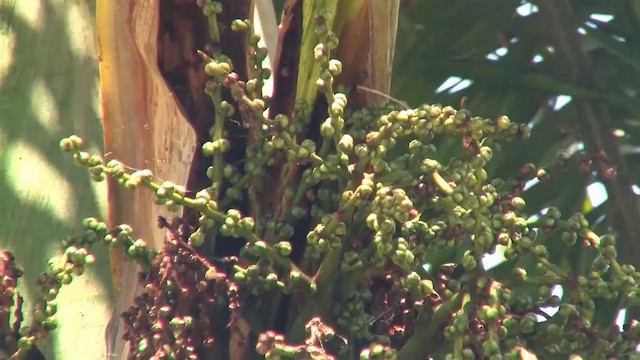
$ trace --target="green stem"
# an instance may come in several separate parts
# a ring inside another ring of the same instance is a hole
[[[216,45],[220,43],[220,36],[218,28],[217,15],[215,14],[211,16],[207,16],[208,21],[209,33],[212,43],[213,41]]]
[[[463,290],[451,296],[453,297],[436,308],[431,318],[427,319],[421,319],[413,334],[405,344],[398,352],[398,359],[425,359],[434,349],[434,336],[438,331],[441,325],[448,320],[451,315],[456,309],[460,307],[460,302],[464,294]]]
[[[454,338],[453,349],[454,359],[463,359],[464,342],[464,333],[460,332],[457,332]],[[457,316],[464,317],[466,323],[468,321],[469,314],[468,311],[468,305],[474,306],[470,302],[472,301],[471,294],[468,293],[463,296],[462,302],[461,309]]]
[[[219,223],[223,223],[227,215],[217,210],[214,210],[209,206],[198,204],[195,199],[190,198],[183,195],[178,191],[174,191],[166,194],[167,199],[173,201],[177,204],[191,208],[200,212],[210,218]],[[281,255],[278,251],[267,245],[265,251],[265,256],[271,261],[282,268],[291,271],[297,271],[300,275],[301,279],[311,287],[315,287],[314,281],[294,264],[288,257]],[[254,232],[242,228],[238,228],[238,234],[243,237],[248,241],[252,243],[261,240]],[[161,188],[161,185],[155,182],[142,180],[139,184],[154,191],[154,192]],[[104,165],[97,165],[102,167],[104,173],[114,177],[114,171]],[[123,173],[118,177],[125,181],[130,179],[131,175],[127,173]],[[75,153],[79,155],[79,151]]]
[[[553,272],[558,276],[562,278],[566,278],[569,276],[568,273],[561,268],[557,265],[552,263],[548,260],[544,258],[540,258],[539,261],[546,267]]]
[[[340,262],[342,258],[343,248],[341,247],[330,249],[321,263],[314,277],[317,291],[315,296],[307,301],[293,323],[289,335],[292,339],[301,340],[300,336],[303,335],[300,331],[312,315],[329,316],[332,299],[334,293],[333,286],[338,275]],[[342,204],[341,211],[351,213],[355,210],[355,205],[359,196],[359,191],[357,187],[352,196],[346,202]],[[322,232],[326,234],[332,234],[340,222],[337,218],[333,217],[327,224]],[[356,182],[350,182],[347,188],[352,188]]]
[[[220,83],[212,94],[211,92],[210,96],[215,108],[215,114],[214,125],[210,131],[211,141],[214,142],[223,138],[224,124],[225,118],[224,114],[220,111],[222,99],[221,98]],[[213,156],[213,160],[212,164],[213,168],[212,177],[213,193],[211,194],[213,201],[218,201],[223,179],[223,169],[224,161],[222,152],[218,151]]]

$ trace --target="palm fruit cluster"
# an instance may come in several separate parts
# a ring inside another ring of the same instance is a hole
[[[18,352],[22,353],[28,351],[33,345],[33,338],[22,338],[19,334],[19,328],[22,321],[22,298],[18,291],[18,279],[23,276],[23,271],[16,266],[14,255],[7,251],[2,251],[0,254],[0,275],[2,279],[0,283],[0,341],[3,345],[3,355],[7,356],[10,349],[14,349]]]
[[[235,20],[230,28],[244,33],[249,55],[249,79],[241,79],[225,54],[202,53],[204,70],[210,77],[205,90],[216,109],[210,133],[201,150],[212,159],[207,172],[212,186],[197,190],[192,198],[181,185],[156,181],[149,170],[130,171],[115,160],[105,164],[99,156],[86,154],[77,135],[60,142],[97,182],[109,176],[128,188],[145,187],[156,193],[156,203],[177,211],[182,206],[196,211],[198,220],[176,218],[182,226],[168,226],[169,235],[164,248],[154,253],[138,241],[131,241],[128,227],[106,233],[101,223],[90,226],[106,244],[119,244],[128,255],[147,263],[143,292],[124,315],[133,358],[207,358],[211,353],[226,357],[240,327],[249,351],[269,359],[518,359],[531,354],[547,359],[578,357],[597,359],[633,357],[640,338],[640,322],[628,319],[622,327],[598,315],[598,308],[628,309],[640,304],[639,272],[632,266],[617,262],[614,236],[594,234],[583,214],[564,215],[552,207],[537,215],[525,212],[524,185],[533,178],[546,182],[576,158],[560,153],[557,166],[546,170],[527,163],[508,179],[493,178],[486,168],[503,142],[528,138],[529,125],[512,122],[506,115],[492,120],[474,116],[468,110],[433,104],[410,109],[390,102],[359,108],[349,105],[351,90],[336,83],[343,64],[333,56],[339,39],[332,31],[334,13],[316,8],[313,57],[319,74],[314,86],[327,110],[319,116],[313,104],[299,101],[292,113],[267,116],[265,112],[274,100],[262,95],[262,85],[272,74],[260,64],[266,55],[248,20]],[[66,283],[82,269],[83,247],[73,243],[50,275],[53,282]],[[228,129],[241,123],[250,139],[240,164],[228,161],[227,155],[234,150]],[[205,252],[217,241],[237,241],[245,245],[235,256],[217,256]],[[224,10],[219,2],[207,1],[203,4],[213,37],[217,36],[217,16]],[[591,253],[590,261],[579,266],[565,262],[566,252]],[[444,159],[437,148],[444,141],[459,143],[459,152]],[[272,182],[268,188],[281,190],[282,197],[276,205],[265,202],[267,176]],[[486,255],[504,256],[503,263],[489,270],[483,263]],[[560,298],[552,290],[560,285],[564,292]]]
[[[219,308],[230,309],[232,317],[237,306],[237,286],[228,280],[226,274],[218,270],[232,264],[220,264],[216,266],[196,253],[188,243],[187,235],[192,232],[189,225],[177,219],[170,224],[162,218],[160,226],[167,229],[168,237],[163,248],[153,259],[141,278],[144,287],[130,308],[121,315],[126,327],[123,337],[129,344],[129,358],[138,359],[194,359],[205,358],[214,351],[213,347],[216,340],[215,322],[229,321],[226,316],[218,319]],[[221,297],[226,298],[224,302],[217,300]]]

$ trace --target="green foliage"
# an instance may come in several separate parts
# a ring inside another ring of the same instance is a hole
[[[603,176],[596,165],[593,173],[567,172],[557,177],[552,186],[533,186],[528,189],[528,214],[554,205],[564,212],[583,211],[599,232],[617,232],[622,259],[637,266],[636,229],[638,214],[637,201],[631,200],[636,196],[629,188],[639,180],[637,107],[638,77],[637,55],[640,12],[635,1],[524,1],[518,0],[498,1],[479,6],[464,0],[448,1],[415,1],[405,6],[400,23],[393,80],[394,95],[412,104],[419,104],[427,92],[431,101],[452,104],[465,99],[465,107],[484,116],[496,117],[506,113],[512,118],[530,124],[533,130],[531,141],[514,143],[505,146],[505,151],[498,153],[486,170],[493,176],[508,177],[515,168],[529,162],[546,167],[552,166],[559,151],[572,151],[583,146],[590,154],[603,150],[618,172],[613,179]],[[607,200],[591,205],[586,188],[595,182],[602,182],[606,188]],[[606,114],[597,113],[597,127],[587,124],[584,108],[587,104],[606,108]],[[439,148],[440,153],[456,152],[456,143],[451,141]],[[592,65],[585,69],[578,65],[582,58]],[[452,76],[458,80],[441,87]],[[554,26],[561,22],[563,32]],[[632,214],[626,222],[623,213]],[[620,195],[616,190],[617,185],[622,189]]]

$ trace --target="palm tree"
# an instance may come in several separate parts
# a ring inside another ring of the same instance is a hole
[[[102,128],[106,158],[116,158],[135,169],[150,168],[158,179],[184,184],[193,193],[208,186],[211,181],[204,174],[212,161],[198,150],[209,140],[217,109],[203,89],[209,80],[200,51],[210,56],[220,53],[229,56],[240,79],[248,79],[265,67],[272,69],[274,81],[269,116],[281,113],[293,116],[296,104],[303,100],[311,104],[306,115],[310,124],[319,125],[327,114],[312,110],[327,107],[313,85],[321,71],[314,62],[313,13],[323,7],[337,14],[327,25],[340,39],[336,53],[344,68],[337,82],[353,92],[358,108],[382,101],[404,102],[413,107],[424,103],[456,104],[489,119],[506,114],[514,121],[529,124],[532,138],[503,145],[489,166],[490,177],[508,178],[529,162],[548,169],[542,181],[531,181],[525,189],[526,212],[537,217],[553,205],[563,213],[582,212],[597,233],[615,233],[620,261],[638,266],[636,234],[640,233],[640,210],[637,199],[639,126],[635,114],[638,92],[640,6],[636,1],[560,0],[474,2],[466,0],[434,1],[273,1],[221,1],[223,10],[214,24],[201,10],[206,2],[209,13],[216,10],[210,1],[162,1],[154,2],[97,0],[94,26],[98,34],[97,59],[81,57],[73,46],[63,43],[54,59],[64,65],[66,56],[74,59],[72,65],[91,73],[91,66],[99,65]],[[154,224],[158,216],[171,217],[171,212],[153,205],[154,195],[137,190],[133,195],[110,182],[107,211],[110,224],[129,223],[152,247],[161,248],[165,233]],[[118,317],[138,293],[137,268],[116,251],[110,253],[114,297],[112,318],[107,335],[108,352],[126,354]],[[62,20],[54,17],[38,32],[13,16],[15,9],[0,6],[0,30],[6,22],[10,34],[19,34],[17,42],[10,36],[0,37],[0,43],[14,41],[15,57],[35,51],[28,44],[47,35],[45,29],[59,28]],[[588,273],[595,253],[566,246],[557,236],[545,240],[553,261],[578,274]],[[63,134],[60,130],[35,138],[30,128],[10,124],[8,115],[0,120],[0,131],[9,134],[7,143],[0,136],[0,149],[12,149],[19,139],[29,141],[45,155]],[[238,108],[238,122],[224,125],[231,141],[229,161],[239,161],[252,143],[251,117]],[[257,335],[241,323],[235,332],[221,332],[229,345],[216,354],[219,358],[240,358],[250,350],[237,339]],[[54,117],[73,117],[64,109],[87,105],[87,83],[65,97],[61,88],[55,101]],[[615,301],[599,301],[594,323],[612,325],[624,308],[628,320],[638,310]],[[27,107],[37,114],[42,101],[28,106],[9,93],[12,76],[4,77],[0,60],[0,108],[9,107],[8,114]],[[233,20],[247,18],[262,35],[259,44],[269,50],[269,55],[255,58],[256,39],[246,33],[231,30]],[[286,186],[298,180],[299,174],[290,173],[278,189],[261,198],[268,210],[278,215]],[[239,253],[241,247],[220,240],[213,244],[210,233],[203,254],[213,257]],[[438,159],[444,162],[459,153],[459,139],[448,139],[438,142]],[[65,132],[82,132],[101,148],[95,119],[80,127],[62,123]],[[43,83],[50,92],[58,67],[50,66],[45,73],[30,77],[28,87]],[[508,277],[519,264],[496,257],[492,274],[498,278]],[[13,206],[26,209],[28,202],[13,195],[16,191],[8,181],[0,183]],[[15,236],[29,231],[8,216],[0,225]],[[272,314],[265,319],[264,328],[286,328],[292,324],[281,324]],[[0,238],[19,258],[30,250]],[[98,212],[93,201],[84,204],[73,216]],[[21,68],[32,69],[26,61],[14,62],[6,73],[17,74]],[[272,178],[277,180],[288,161],[277,158]],[[75,182],[76,197],[91,191],[88,182]],[[55,225],[36,208],[24,212],[42,217],[49,228]],[[43,265],[49,255],[43,251],[29,261]],[[242,204],[244,212],[258,217],[250,200]],[[222,92],[214,103],[233,99],[230,93]],[[72,178],[73,171],[48,158]],[[65,225],[59,235],[70,232],[73,226]],[[67,11],[65,19],[70,22],[74,10]],[[304,299],[294,299],[293,304],[304,303]],[[567,155],[558,162],[559,152]],[[33,124],[37,115],[28,115]]]

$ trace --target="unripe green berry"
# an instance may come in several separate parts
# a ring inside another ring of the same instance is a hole
[[[125,181],[124,186],[128,189],[133,189],[140,185],[140,179],[132,176],[132,177]]]
[[[274,273],[269,273],[265,278],[265,284],[267,288],[272,288],[276,286],[278,279],[277,275]]]
[[[424,159],[422,162],[422,169],[426,172],[430,172],[439,170],[441,167],[440,163],[438,161],[431,159]]]
[[[516,250],[514,248],[510,247],[506,249],[505,248],[504,256],[506,260],[511,261],[509,260],[514,260],[517,256],[518,255]]]
[[[601,238],[601,246],[606,247],[611,246],[615,246],[615,237],[611,235],[603,235]]]
[[[349,153],[353,150],[354,144],[354,140],[350,135],[346,134],[341,138],[341,139],[338,145],[341,151],[345,153]]]
[[[486,170],[483,168],[479,168],[481,169],[476,169],[475,174],[478,180],[478,181],[482,182],[486,180],[488,175]]]
[[[246,31],[250,29],[250,27],[245,20],[237,19],[231,22],[231,29],[234,31]]]
[[[338,38],[336,34],[332,32],[329,32],[325,41],[326,44],[328,49],[332,50],[336,48],[337,48],[339,42]]]
[[[211,156],[213,155],[215,151],[214,147],[213,142],[210,141],[203,143],[202,148],[203,154],[206,156]]]
[[[423,293],[426,295],[430,295],[434,293],[433,282],[430,280],[426,280],[426,279],[420,281],[420,285],[422,293]]]
[[[252,232],[255,226],[255,223],[253,218],[249,217],[245,217],[239,220],[238,223],[238,225],[247,231]]]
[[[482,146],[480,150],[480,155],[486,162],[490,161],[493,156],[493,151],[490,147],[486,146]]]
[[[496,126],[498,129],[503,131],[509,129],[511,123],[510,119],[506,116],[502,115],[504,116],[500,116],[496,121]]]
[[[319,43],[321,44],[317,44],[314,48],[314,59],[319,62],[322,63],[327,61],[326,58],[326,52],[324,44]]]
[[[331,120],[330,118],[326,120],[325,120],[321,126],[321,135],[324,137],[330,137],[334,134],[335,130],[332,124],[331,125]]]
[[[483,346],[483,352],[485,356],[490,357],[498,353],[500,349],[498,342],[494,340],[487,340],[483,343],[482,348]]]
[[[520,197],[514,197],[511,201],[510,203],[512,207],[516,210],[519,210],[525,207],[526,204],[524,200]]]
[[[536,177],[537,177],[539,181],[545,181],[549,179],[550,177],[546,170],[542,169],[538,169],[536,172]]]
[[[517,267],[513,269],[513,274],[518,278],[522,279],[526,277],[527,276],[527,272],[524,268],[518,267]]]
[[[213,76],[222,77],[228,74],[232,71],[231,63],[223,62],[210,61],[205,64],[204,69],[208,76]]]
[[[69,274],[66,273],[62,273],[57,275],[58,278],[60,283],[64,285],[69,285],[72,281],[72,276]]]
[[[562,239],[567,245],[571,246],[575,244],[577,240],[577,235],[575,232],[571,231],[563,231],[562,234]]]
[[[198,247],[203,245],[205,238],[204,234],[200,231],[196,231],[189,236],[189,243],[193,246]]]
[[[264,254],[267,248],[267,245],[265,241],[259,240],[254,243],[252,247],[258,254]]]
[[[72,142],[71,142],[69,138],[64,138],[60,140],[59,145],[60,149],[64,152],[69,152],[75,150],[75,149]]]
[[[94,264],[96,260],[95,255],[91,254],[87,254],[84,258],[83,260],[83,264],[89,266]]]
[[[474,270],[477,266],[477,262],[474,256],[472,251],[468,250],[463,256],[462,262],[463,266],[466,271],[470,271]]]
[[[246,280],[246,276],[243,272],[239,272],[239,271],[234,273],[234,280],[239,283],[241,283],[245,281]]]
[[[139,253],[139,249],[136,247],[132,245],[130,245],[127,249],[127,256],[133,258],[137,257]]]
[[[464,348],[462,353],[463,357],[464,360],[474,360],[476,359],[475,354],[472,349],[468,348]]]
[[[327,86],[327,81],[326,81],[321,78],[317,80],[316,79],[315,85],[318,90],[319,91],[323,92],[326,90]]]
[[[405,286],[412,288],[419,285],[420,283],[420,277],[416,272],[412,272],[406,276],[404,280]]]
[[[617,256],[617,251],[615,247],[613,246],[607,246],[603,248],[603,255],[608,258],[611,259],[616,258]]]
[[[67,138],[67,139],[70,144],[72,149],[76,150],[82,148],[83,144],[83,139],[75,135],[72,135]]]
[[[332,76],[336,76],[340,74],[342,71],[342,63],[338,60],[334,59],[330,59],[332,60],[329,60],[328,67],[327,67]]]
[[[545,247],[542,245],[536,245],[533,249],[533,253],[536,255],[540,257],[546,257],[548,253],[546,247]]]
[[[286,241],[282,241],[280,242],[275,244],[274,247],[280,254],[284,256],[288,256],[291,254],[292,248],[291,243],[290,243]]]

